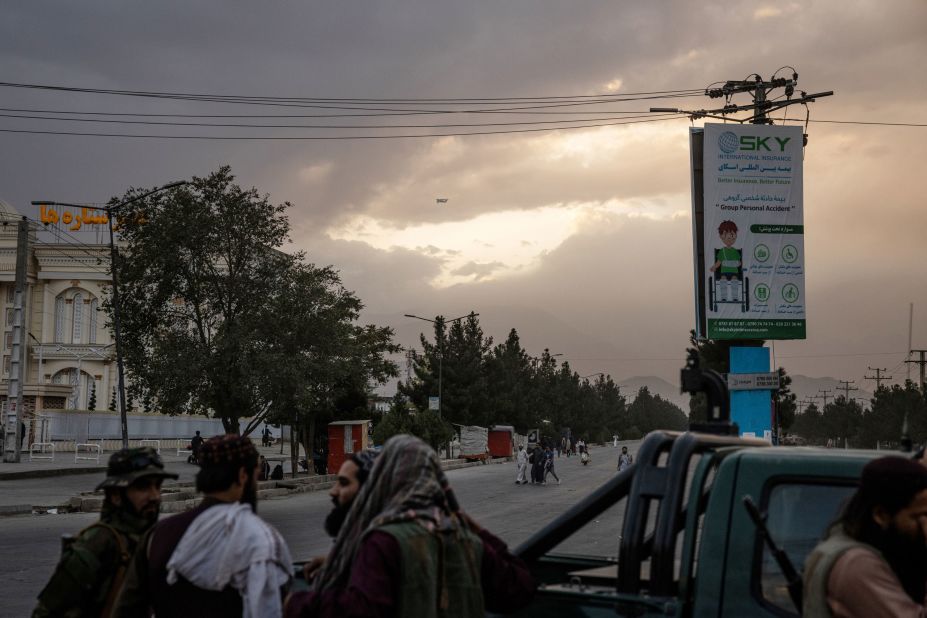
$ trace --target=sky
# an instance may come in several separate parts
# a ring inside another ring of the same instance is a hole
[[[804,162],[807,340],[775,342],[775,361],[794,374],[852,380],[871,391],[870,367],[884,368],[898,380],[906,376],[909,306],[914,303],[913,348],[927,348],[927,268],[922,241],[927,225],[922,167],[927,157],[927,5],[922,0],[770,2],[570,2],[539,0],[312,2],[58,2],[9,3],[0,22],[0,82],[99,89],[251,96],[374,99],[459,99],[573,97],[688,90],[693,96],[584,107],[606,117],[663,106],[697,110],[719,104],[702,93],[713,82],[798,70],[798,90],[836,92],[810,105],[810,119],[912,124],[916,126],[809,123]],[[398,343],[414,347],[425,323],[402,315],[455,317],[477,311],[485,331],[500,343],[514,327],[531,355],[550,349],[582,374],[605,372],[620,380],[649,374],[676,382],[694,317],[688,118],[580,129],[405,139],[311,140],[164,140],[0,132],[0,199],[22,210],[35,199],[99,203],[132,187],[151,187],[231,166],[240,185],[257,188],[275,202],[291,201],[292,245],[314,263],[334,265],[365,304],[363,321],[395,328]],[[504,130],[497,127],[422,129],[254,129],[84,123],[9,117],[36,114],[35,110],[153,114],[331,114],[334,110],[244,105],[0,87],[0,129],[179,135],[264,136],[410,134]],[[282,120],[287,123],[371,124],[496,123],[580,118],[562,115],[444,115]],[[805,109],[792,105],[787,117],[804,120]]]

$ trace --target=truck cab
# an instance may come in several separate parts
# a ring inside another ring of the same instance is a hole
[[[769,533],[800,573],[807,555],[824,535],[856,488],[864,464],[883,453],[798,447],[773,447],[765,441],[715,433],[657,431],[649,434],[641,444],[634,466],[617,475],[514,550],[529,564],[540,586],[533,604],[518,614],[529,616],[799,616],[799,611],[789,592],[786,577],[764,542],[763,535],[743,502],[746,496],[763,512]],[[587,533],[589,527],[612,531],[614,554],[562,553],[553,550],[575,535]]]

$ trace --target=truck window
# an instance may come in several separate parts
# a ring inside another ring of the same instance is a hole
[[[766,501],[767,525],[774,539],[788,555],[796,569],[802,573],[805,559],[826,533],[829,526],[837,518],[843,505],[856,490],[856,483],[835,480],[829,482],[809,483],[780,482],[770,487]],[[798,615],[786,588],[786,580],[775,560],[758,535],[756,540],[762,547],[759,568],[753,571],[759,574],[759,586],[754,591],[762,595],[762,600],[780,610],[783,615]]]

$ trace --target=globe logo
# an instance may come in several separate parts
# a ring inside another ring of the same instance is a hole
[[[721,134],[718,141],[721,151],[727,154],[732,154],[738,150],[739,142],[737,135],[734,133],[729,131]]]

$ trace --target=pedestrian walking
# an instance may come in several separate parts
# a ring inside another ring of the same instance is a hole
[[[548,475],[552,475],[557,481],[558,486],[561,483],[559,478],[554,469],[554,460],[553,453],[549,447],[546,451],[545,465],[544,480],[544,484],[546,484],[546,480]]]
[[[623,446],[620,454],[618,460],[617,471],[621,472],[625,470],[631,466],[633,462],[633,457],[628,451],[627,446]]]
[[[116,606],[116,616],[129,618],[146,618],[154,614],[157,618],[216,617],[275,618],[281,617],[283,595],[291,579],[292,562],[288,548],[279,533],[256,515],[258,452],[250,439],[236,435],[212,437],[202,444],[199,455],[200,470],[196,478],[196,488],[205,495],[201,504],[193,510],[165,519],[150,530],[133,559]]]
[[[536,446],[532,454],[533,458],[532,463],[531,474],[532,484],[541,484],[543,481],[545,457],[544,452],[540,446]]]
[[[566,452],[568,458],[572,455],[572,442],[570,438],[567,438],[566,443]]]
[[[264,481],[265,480],[269,480],[271,471],[270,463],[267,460],[264,455],[260,455],[259,468],[259,473],[258,480]]]
[[[122,584],[131,558],[143,535],[157,522],[161,501],[161,484],[166,477],[176,479],[177,475],[165,471],[160,457],[154,449],[146,447],[119,450],[108,461],[106,478],[97,488],[105,492],[99,520],[81,531],[73,540],[63,543],[62,556],[50,580],[38,596],[38,604],[32,614],[33,618],[65,616],[72,618],[108,618],[113,615],[114,602]]]
[[[528,464],[528,456],[523,445],[519,445],[516,457],[516,475],[515,484],[523,484],[527,483],[526,473]]]
[[[418,438],[400,434],[386,441],[368,480],[356,497],[326,562],[311,591],[293,593],[286,602],[286,617],[401,616],[435,618],[439,616],[482,617],[487,612],[511,612],[528,605],[536,587],[524,562],[510,554],[502,541],[479,526],[459,508],[435,452]]]

